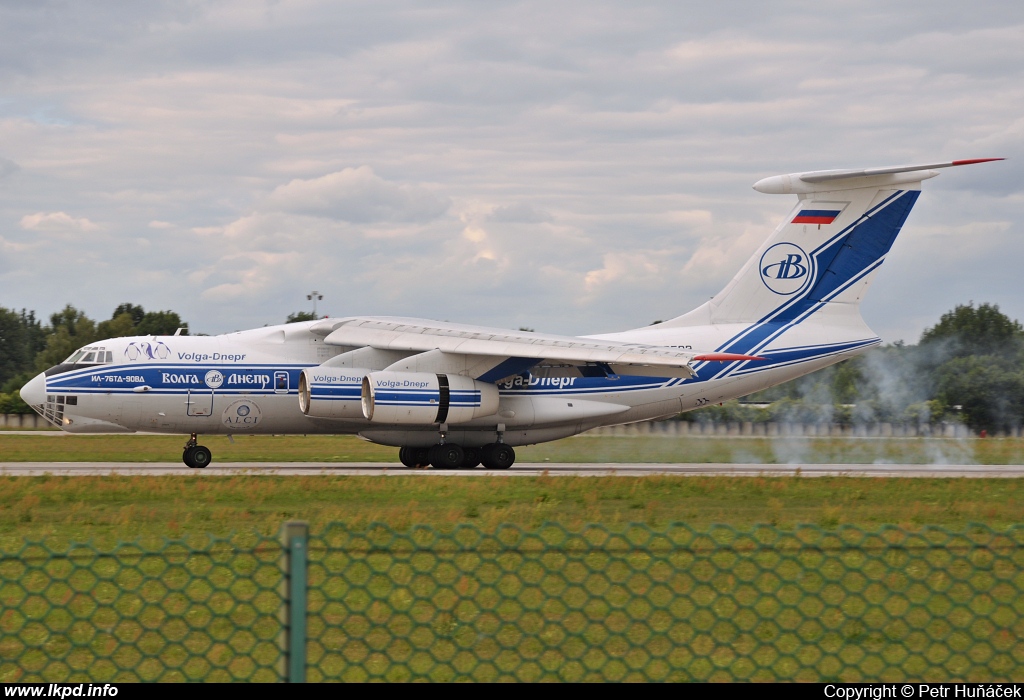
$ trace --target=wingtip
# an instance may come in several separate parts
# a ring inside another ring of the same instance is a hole
[[[995,158],[967,159],[961,160],[956,160],[952,161],[952,166],[957,166],[989,162],[1006,160],[1002,157],[997,157]]]

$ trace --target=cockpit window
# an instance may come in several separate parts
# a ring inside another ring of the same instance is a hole
[[[78,350],[65,360],[64,364],[104,364],[113,362],[113,353],[100,346],[88,346]]]

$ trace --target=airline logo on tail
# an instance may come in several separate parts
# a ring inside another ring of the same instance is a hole
[[[778,366],[803,362],[835,353],[836,343],[803,345],[811,330],[806,325],[800,348],[784,348],[771,345],[791,329],[812,318],[830,302],[845,303],[855,310],[875,270],[881,265],[919,196],[921,182],[939,174],[934,170],[995,159],[976,160],[853,170],[816,171],[773,176],[756,182],[753,189],[769,194],[800,194],[799,204],[763,247],[709,305],[711,323],[738,324],[743,328],[715,350],[719,352],[750,355],[763,355],[778,352]],[[834,328],[851,333],[841,344],[844,352],[878,343],[856,313],[835,321]],[[764,370],[765,363],[749,369],[742,363],[731,363],[715,373],[702,372],[702,381]],[[706,316],[694,313],[692,324],[686,316],[680,317],[678,325],[699,326]],[[771,294],[758,294],[758,280]]]
[[[798,246],[791,243],[783,242],[772,246],[762,255],[759,266],[761,279],[767,288],[776,294],[787,296],[795,294],[803,290],[812,279],[810,257]]]

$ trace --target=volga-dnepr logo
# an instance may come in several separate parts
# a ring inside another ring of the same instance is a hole
[[[769,290],[777,294],[787,296],[803,291],[813,278],[812,262],[809,256],[797,245],[785,242],[776,244],[767,249],[760,259],[759,270],[762,281]]]

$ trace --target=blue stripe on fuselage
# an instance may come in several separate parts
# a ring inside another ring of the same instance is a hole
[[[158,393],[175,393],[189,391],[208,391],[212,389],[219,393],[294,393],[298,385],[299,374],[308,365],[250,365],[242,367],[234,365],[161,364],[143,365],[99,365],[47,378],[47,390],[53,392],[114,392],[131,391],[137,387],[145,386]],[[213,388],[206,383],[206,375],[213,370],[219,372],[223,378],[220,386]],[[278,388],[277,375],[282,372],[288,373],[287,387]]]
[[[843,353],[856,349],[880,344],[881,338],[872,338],[852,342],[810,347],[782,349],[759,353],[763,360],[748,363],[746,367],[741,368],[734,372],[732,376],[748,375],[771,368],[806,362],[812,360]]]

